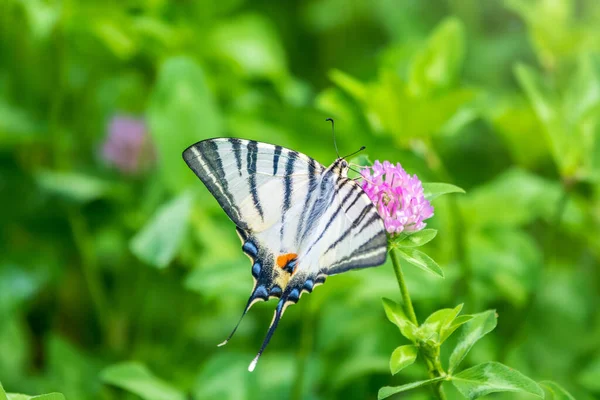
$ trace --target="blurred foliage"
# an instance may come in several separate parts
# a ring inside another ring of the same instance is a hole
[[[399,368],[411,358],[410,346],[386,320],[379,298],[400,298],[390,265],[334,277],[288,312],[254,374],[246,372],[272,316],[272,303],[255,306],[228,347],[216,349],[238,319],[251,287],[250,265],[241,253],[233,225],[179,157],[188,145],[209,137],[228,135],[276,143],[301,151],[328,165],[335,156],[326,117],[336,118],[338,145],[346,154],[365,144],[370,159],[398,161],[426,182],[450,182],[466,189],[468,194],[435,199],[436,214],[429,225],[439,233],[424,249],[440,264],[445,280],[408,265],[404,267],[418,317],[464,302],[464,314],[495,308],[499,316],[496,329],[479,341],[461,362],[465,385],[447,386],[448,399],[474,394],[467,381],[485,375],[480,364],[502,376],[509,374],[490,360],[502,362],[540,383],[549,398],[569,398],[562,386],[580,400],[600,397],[600,2],[593,0],[319,0],[280,2],[237,0],[129,0],[125,1],[3,0],[0,4],[0,313],[0,381],[8,393],[63,393],[67,399],[283,399],[376,398],[379,387],[428,379],[423,367]],[[145,120],[157,154],[153,169],[125,175],[101,155],[110,120],[118,114]],[[431,397],[426,387],[397,396],[417,400]],[[390,355],[395,349],[396,375],[390,376]],[[451,350],[462,335],[446,338]],[[496,398],[521,398],[511,393]]]

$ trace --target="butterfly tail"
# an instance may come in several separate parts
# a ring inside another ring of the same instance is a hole
[[[267,295],[265,290],[260,287],[256,287],[252,293],[249,298],[246,306],[240,318],[230,334],[229,335],[226,340],[217,345],[219,347],[223,346],[228,343],[228,341],[232,338],[239,326],[244,317],[248,311],[256,302],[260,301],[264,301],[268,299],[268,295]]]
[[[248,367],[248,371],[252,372],[255,368],[258,360],[269,343],[273,334],[276,329],[285,309],[286,298],[281,298],[276,308],[274,316],[265,338],[259,351]]]

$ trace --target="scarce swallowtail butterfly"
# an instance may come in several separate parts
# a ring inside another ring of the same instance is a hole
[[[384,224],[374,205],[358,184],[347,176],[349,167],[345,158],[339,157],[328,168],[302,153],[276,145],[234,138],[216,138],[198,142],[183,151],[183,159],[206,186],[235,225],[242,243],[242,250],[252,261],[251,273],[254,279],[254,286],[240,321],[254,303],[279,298],[274,316],[263,343],[248,369],[253,371],[259,358],[270,340],[287,306],[297,303],[303,292],[311,292],[329,276],[350,270],[383,265],[387,254],[387,239]],[[220,346],[226,344],[239,325],[239,321],[228,338]]]

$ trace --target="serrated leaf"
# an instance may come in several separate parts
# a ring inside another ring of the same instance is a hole
[[[399,304],[387,298],[382,298],[383,305],[387,318],[394,324],[399,328],[403,336],[412,341],[414,341],[415,337],[415,332],[417,328],[408,318],[404,312]]]
[[[437,234],[437,229],[423,229],[423,230],[412,233],[411,234],[399,235],[397,240],[391,239],[393,240],[393,244],[400,248],[408,248],[419,247],[429,242],[435,238]]]
[[[550,394],[550,398],[546,397],[550,400],[576,400],[569,392],[556,382],[552,381],[542,381],[538,383],[542,386],[543,390],[544,389]]]
[[[125,362],[107,367],[101,374],[101,378],[104,382],[126,390],[139,396],[145,400],[186,400],[185,394],[153,375],[151,371],[143,364],[136,362]]]
[[[462,315],[457,317],[452,321],[450,325],[445,327],[442,331],[440,341],[441,339],[441,343],[445,342],[450,335],[463,324],[473,319],[473,315]]]
[[[497,324],[497,316],[495,310],[489,310],[481,313],[474,314],[472,319],[463,326],[461,336],[457,344],[450,357],[449,364],[449,373],[452,373],[459,365],[475,343],[484,336],[495,328]]]
[[[416,266],[424,270],[440,277],[444,278],[444,273],[440,266],[430,257],[426,254],[418,250],[414,249],[406,248],[401,248],[403,249],[398,249],[398,253],[403,259]]]
[[[497,392],[518,392],[529,393],[544,398],[544,393],[538,384],[518,371],[497,362],[487,362],[472,367],[452,376],[451,380],[454,385],[463,395],[471,400],[476,399],[487,394]]]
[[[187,191],[164,205],[158,209],[152,218],[135,236],[130,243],[131,251],[140,259],[145,262],[158,268],[164,268],[170,263],[177,253],[188,227],[188,222],[193,200],[192,192]]]
[[[378,400],[382,400],[395,394],[413,389],[434,383],[446,379],[443,377],[439,377],[426,380],[414,382],[405,385],[394,387],[390,387],[388,386],[380,388],[378,395]]]
[[[393,352],[390,358],[390,362],[389,362],[391,374],[394,375],[406,367],[414,363],[416,359],[418,354],[418,350],[416,346],[412,345],[404,345],[396,348]]]
[[[432,200],[440,196],[445,194],[456,193],[465,193],[464,189],[454,185],[446,183],[437,183],[423,183],[424,197],[428,200]]]

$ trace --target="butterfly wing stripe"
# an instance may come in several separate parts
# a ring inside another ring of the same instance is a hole
[[[264,215],[258,194],[257,184],[256,179],[257,153],[258,151],[257,142],[253,141],[249,141],[247,145],[247,170],[249,174],[248,180],[254,206],[259,214],[262,220],[264,220]]]
[[[247,224],[242,221],[240,212],[237,206],[233,200],[233,196],[228,187],[228,181],[224,179],[225,173],[223,167],[221,158],[215,148],[216,144],[212,143],[207,143],[207,148],[212,151],[201,153],[197,148],[193,147],[189,148],[190,153],[184,152],[184,158],[190,168],[199,176],[230,218],[237,223],[240,228],[244,229],[248,228]]]
[[[294,163],[298,156],[298,152],[291,152],[288,157],[286,165],[286,173],[284,179],[284,191],[283,210],[283,214],[289,210],[291,202],[293,171],[294,173]]]
[[[300,238],[304,224],[305,217],[307,212],[308,212],[310,199],[314,192],[318,184],[317,179],[317,174],[316,163],[312,158],[309,163],[309,185],[307,193],[305,198],[304,205],[299,221],[298,226],[296,233],[296,243],[300,242]]]
[[[357,219],[353,221],[351,225],[338,237],[338,239],[331,244],[324,253],[325,254],[332,250],[336,247],[348,237],[352,232],[354,230],[358,227],[360,223],[371,209],[375,214],[374,206],[370,203],[365,206]],[[367,222],[372,223],[378,219],[376,219],[371,219]],[[369,225],[365,224],[361,229],[361,231]],[[381,218],[376,215],[379,220]]]
[[[241,141],[238,139],[232,138],[228,140],[231,143],[233,150],[235,156],[237,169],[240,176],[242,175],[242,168],[241,147]]]
[[[282,150],[282,147],[277,145],[275,148],[273,156],[273,175],[277,175],[278,166],[279,158],[281,154]]]
[[[301,240],[305,240],[313,231],[320,219],[326,212],[336,198],[336,192],[338,183],[344,178],[340,176],[335,177],[333,174],[322,178],[318,194],[306,219],[306,225],[303,230]],[[329,187],[335,178],[335,185],[333,188]]]
[[[355,202],[361,194],[361,191],[355,190],[349,190],[342,200],[342,201],[331,216],[321,233],[308,249],[306,253],[309,253],[312,249],[323,237],[332,224],[335,219],[339,214],[342,210],[347,201],[349,201],[350,197],[355,194]],[[343,188],[349,181],[348,179],[344,179],[342,183],[337,188],[339,193]],[[351,205],[349,208],[353,207]]]
[[[298,153],[292,151],[289,155],[285,168],[286,173],[284,179],[284,191],[282,213],[281,218],[280,237],[280,241],[283,245],[284,241],[284,232],[286,225],[285,220],[286,214],[289,209],[291,204],[292,188],[294,167],[294,163],[297,158]],[[285,251],[281,247],[281,252]]]

